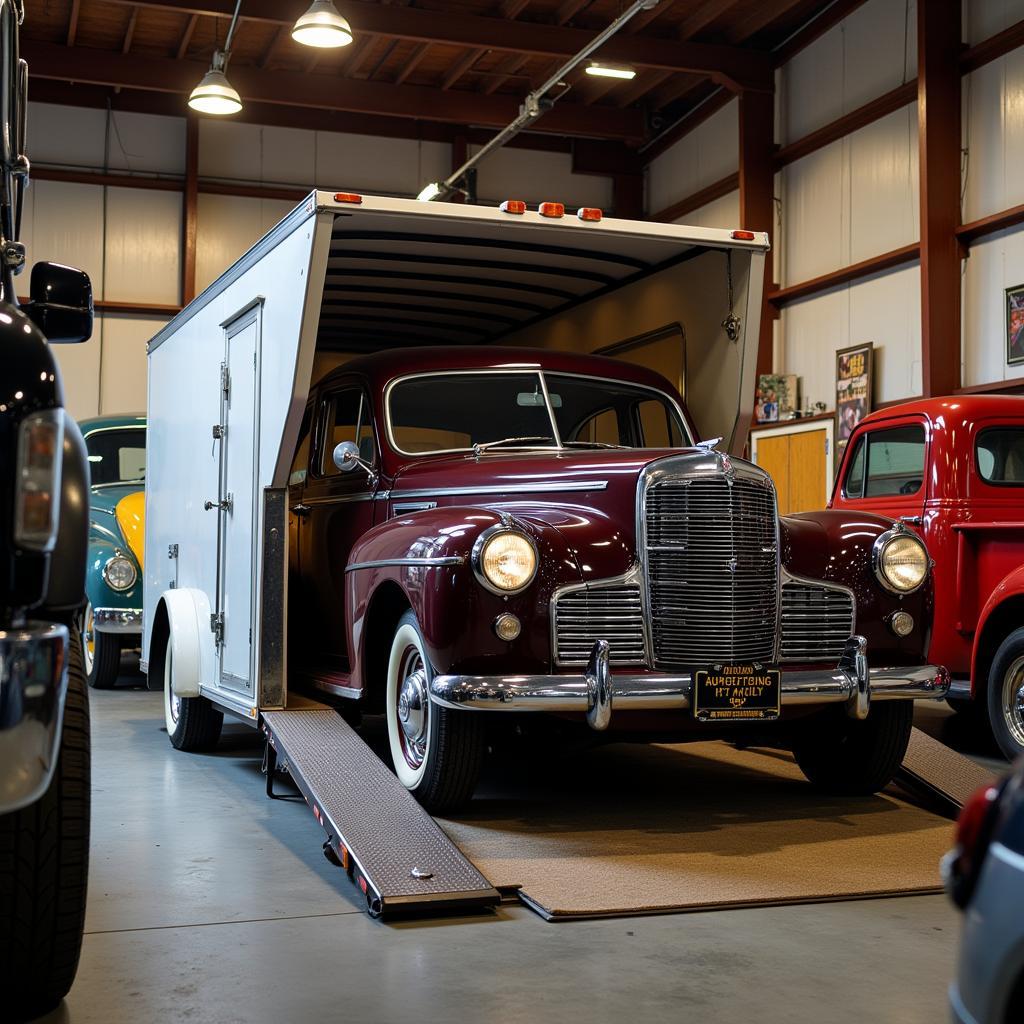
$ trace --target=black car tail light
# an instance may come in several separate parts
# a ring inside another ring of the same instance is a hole
[[[1001,787],[994,782],[978,788],[966,802],[958,818],[956,833],[956,844],[950,864],[950,875],[949,880],[950,894],[957,905],[962,908],[969,902],[981,870],[982,865],[991,840],[997,815]]]

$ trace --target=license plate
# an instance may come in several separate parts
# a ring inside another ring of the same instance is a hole
[[[694,690],[694,714],[699,721],[761,721],[778,719],[780,712],[781,686],[779,670],[766,667],[758,663],[720,664],[696,671]]]

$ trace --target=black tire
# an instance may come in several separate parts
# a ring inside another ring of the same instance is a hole
[[[992,734],[1003,754],[1012,762],[1024,753],[1024,626],[1009,634],[996,651],[989,674],[986,697],[988,716]]]
[[[909,742],[913,719],[913,701],[888,701],[873,704],[866,720],[853,720],[841,710],[810,718],[800,724],[793,740],[793,751],[798,764],[808,780],[818,788],[828,792],[846,795],[866,795],[878,792],[891,782],[902,762]]]
[[[171,670],[172,658],[170,643],[165,640],[163,656],[159,661],[157,668],[163,676],[165,723],[170,741],[175,748],[187,752],[200,752],[212,750],[219,740],[223,724],[223,713],[204,697],[174,698],[171,687]]]
[[[401,662],[403,649],[408,651],[410,642],[418,646],[426,676],[426,688],[434,673],[427,658],[421,630],[415,615],[410,609],[401,618],[396,627],[387,677],[385,703],[390,749],[396,774],[424,808],[432,813],[442,813],[456,809],[470,800],[477,785],[482,764],[485,743],[483,715],[478,712],[447,709],[426,701],[427,718],[425,751],[419,767],[412,767],[403,760],[402,727],[397,711],[398,695],[394,688],[397,678],[392,672],[396,658]]]
[[[93,664],[88,676],[88,686],[94,689],[113,689],[120,673],[121,655],[121,639],[119,635],[108,633],[95,633],[93,643]]]
[[[79,633],[73,631],[70,647],[68,688],[58,760],[52,782],[44,795],[35,804],[0,818],[0,982],[5,1014],[11,1013],[15,1021],[28,1020],[53,1010],[70,990],[78,966],[84,926],[87,889],[90,810],[90,746],[88,701]]]

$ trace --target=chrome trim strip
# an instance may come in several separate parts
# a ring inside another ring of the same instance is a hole
[[[345,572],[366,569],[395,566],[409,566],[430,568],[462,565],[465,560],[463,556],[446,556],[444,557],[407,557],[373,560],[352,564],[345,567]]]
[[[141,633],[143,626],[143,614],[142,609],[100,608],[93,608],[93,620],[94,628],[97,632],[110,633]]]
[[[605,490],[608,486],[608,480],[588,480],[584,481],[570,481],[563,483],[534,483],[511,486],[494,485],[394,490],[390,492],[390,499],[401,499],[449,496],[462,496],[482,494],[512,494],[523,493],[527,494],[577,491]]]
[[[431,681],[430,696],[434,704],[453,709],[508,711],[587,712],[590,688],[586,674],[575,675],[495,676],[439,675]],[[641,675],[611,673],[612,707],[631,710],[679,710],[691,707],[692,675],[687,673],[677,675],[657,673]],[[948,692],[949,681],[944,669],[929,665],[913,667],[883,667],[868,670],[868,689],[871,700],[908,699],[940,699]],[[782,703],[784,707],[807,706],[849,702],[858,696],[858,682],[839,668],[784,673],[782,677]]]
[[[336,504],[370,501],[374,500],[374,494],[372,491],[353,494],[334,495],[319,497],[303,497],[303,504],[310,506],[325,506]]]

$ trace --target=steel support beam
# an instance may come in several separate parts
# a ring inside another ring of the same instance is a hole
[[[961,252],[957,234],[960,218],[961,75],[959,65],[961,49],[961,0],[918,0],[918,104],[921,243],[920,252],[922,352],[922,390],[926,397],[953,393],[961,384]]]
[[[739,95],[739,176],[740,227],[747,230],[765,231],[774,240],[774,183],[773,160],[774,138],[774,93],[766,90],[746,90]],[[773,353],[773,315],[768,303],[762,302],[758,334],[757,374],[772,373]],[[773,283],[773,260],[770,252],[764,266],[763,294],[767,295]],[[746,330],[756,329],[754,324],[747,324]]]

